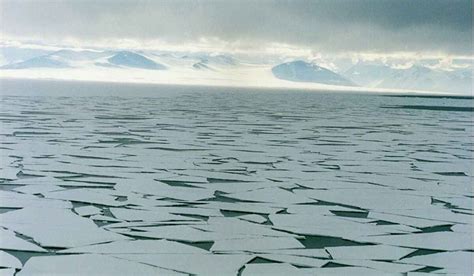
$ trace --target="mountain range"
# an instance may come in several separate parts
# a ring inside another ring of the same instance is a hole
[[[444,91],[462,93],[468,93],[472,88],[472,64],[470,67],[447,70],[435,69],[425,66],[414,64],[404,68],[395,68],[382,63],[370,63],[358,62],[346,71],[342,73],[342,75],[360,85],[365,87],[382,88],[408,89],[419,90]]]
[[[467,94],[472,93],[472,65],[447,70],[443,70],[420,64],[402,67],[393,66],[380,62],[368,62],[360,61],[345,70],[331,70],[319,64],[302,60],[283,61],[279,63],[255,61],[238,58],[229,54],[196,53],[110,50],[103,51],[62,49],[55,51],[44,51],[34,50],[27,52],[10,48],[1,48],[0,62],[4,62],[0,69],[0,76],[4,75],[9,76],[21,75],[20,71],[25,70],[43,75],[54,74],[54,69],[73,70],[69,72],[97,70],[103,74],[105,69],[118,75],[119,69],[132,71],[139,78],[140,74],[145,74],[148,78],[159,77],[166,78],[163,72],[173,72],[173,76],[183,79],[219,79],[232,81],[234,75],[236,84],[250,78],[262,78],[254,82],[271,83],[277,85],[309,85],[316,84],[347,87],[360,87],[451,92]]]
[[[302,61],[303,60],[296,60],[298,61],[289,62],[277,65],[272,68],[272,72],[274,76],[280,79],[297,82],[311,82],[333,85],[352,86],[356,86],[353,82],[334,72],[330,70],[314,64]]]

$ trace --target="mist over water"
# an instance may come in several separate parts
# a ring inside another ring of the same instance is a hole
[[[2,81],[0,88],[0,203],[1,249],[18,260],[12,267],[24,274],[69,272],[70,264],[83,264],[92,271],[153,274],[182,273],[223,275],[221,273],[252,275],[274,271],[305,274],[330,273],[402,273],[411,271],[471,274],[472,246],[473,192],[472,188],[473,100],[469,97],[436,97],[286,90],[109,84],[70,82]]]

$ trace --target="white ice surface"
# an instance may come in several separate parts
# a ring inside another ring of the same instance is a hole
[[[234,254],[226,255],[204,254],[121,254],[117,257],[155,266],[198,275],[236,275],[238,270],[253,258],[251,255],[232,255]]]
[[[46,252],[46,250],[34,244],[27,241],[16,236],[14,232],[0,228],[0,248],[2,249],[6,249],[22,251],[41,252]]]
[[[8,252],[0,251],[0,267],[12,268],[16,268],[21,269],[22,267],[21,261],[12,255],[7,253]]]
[[[361,238],[361,240],[389,245],[413,248],[440,250],[468,250],[472,247],[471,240],[472,242],[471,235],[462,233],[444,232],[435,232],[431,233],[421,233],[401,235],[388,235],[367,237]]]
[[[29,259],[22,270],[16,275],[95,275],[99,276],[108,275],[163,275],[171,275],[180,274],[173,271],[147,265],[122,259],[96,254],[81,254],[79,255],[47,256],[39,257],[33,257]]]
[[[205,250],[195,247],[172,241],[162,240],[136,240],[132,241],[119,241],[86,246],[84,247],[77,247],[61,251],[61,253],[87,253],[110,254],[159,254],[157,253],[166,254],[199,254],[208,253]]]
[[[289,264],[277,264],[273,263],[271,264],[247,264],[244,269],[242,275],[247,275],[245,276],[254,275],[310,275],[308,274],[304,274],[299,271],[296,267]]]
[[[0,276],[14,276],[16,272],[17,271],[13,268],[0,268]]]
[[[380,245],[367,245],[363,246],[346,246],[330,247],[326,248],[326,249],[332,257],[334,259],[345,259],[368,260],[398,260],[403,257],[415,251],[414,249],[405,248],[401,247]]]
[[[442,267],[446,269],[451,273],[460,273],[466,275],[470,275],[474,272],[473,267],[474,253],[465,251],[455,251],[453,252],[443,252],[425,255],[415,256],[401,260],[401,262],[409,264],[413,264],[436,267]]]
[[[83,207],[74,208],[74,211],[81,216],[87,216],[96,215],[101,213],[101,209],[98,208],[93,206],[81,206]]]
[[[215,252],[238,251],[246,251],[288,249],[304,248],[304,246],[297,240],[293,238],[281,237],[260,237],[262,238],[240,239],[236,239],[220,240],[215,242],[211,248],[211,251]]]
[[[54,247],[65,248],[117,240],[123,240],[128,238],[121,235],[98,228],[91,220],[75,215],[71,210],[65,209],[41,209],[29,207],[19,210],[9,212],[0,215],[0,225],[32,238],[41,245],[47,247]]]

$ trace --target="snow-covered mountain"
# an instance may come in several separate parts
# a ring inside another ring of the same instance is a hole
[[[44,55],[50,54],[55,50],[38,49],[34,48],[26,48],[20,47],[8,46],[6,47],[0,47],[0,66],[19,62],[23,61]]]
[[[63,68],[93,66],[93,65],[107,67],[125,67],[147,69],[162,70],[167,68],[163,65],[158,63],[142,55],[133,52],[127,51],[111,52],[113,51],[86,51],[60,50],[49,54],[42,55],[25,60],[26,61],[16,62],[2,66],[3,69],[19,69],[42,68]]]
[[[126,51],[92,51],[84,50],[80,51],[66,50],[61,50],[50,53],[39,55],[19,61],[12,62],[0,68],[6,69],[50,68],[62,68],[92,66],[96,66],[114,68],[133,68],[157,70],[163,70],[169,67],[187,67],[199,70],[217,70],[220,68],[226,68],[239,65],[239,63],[235,58],[229,55],[216,55],[204,53],[180,55],[174,54],[156,54],[152,52],[148,53],[142,51],[138,52]]]
[[[419,64],[415,64],[406,68],[394,67],[381,63],[371,62],[359,62],[342,74],[361,86],[379,88],[403,89],[410,90],[421,90],[440,91],[462,93],[466,94],[470,92],[472,88],[472,67],[460,68],[456,68],[448,70],[430,68]]]
[[[351,89],[362,90],[366,87],[373,89],[385,88],[390,89],[419,90],[472,94],[472,60],[453,61],[452,66],[443,67],[439,60],[432,60],[421,62],[412,62],[413,66],[400,66],[404,60],[391,63],[379,61],[359,61],[347,69],[352,62],[345,60],[347,64],[341,67],[338,59],[328,60],[320,59],[309,62],[302,60],[287,62],[285,57],[254,59],[240,55],[236,56],[226,53],[152,51],[62,49],[46,50],[25,49],[10,47],[0,47],[1,61],[6,65],[0,66],[0,77],[31,78],[54,78],[84,80],[99,80],[145,82],[194,84],[205,85],[233,85],[308,88],[329,89],[331,85],[334,89],[348,89],[347,86],[355,86]],[[61,74],[57,74],[60,68]]]
[[[145,69],[158,70],[163,70],[167,67],[158,63],[142,55],[133,52],[127,51],[121,51],[108,58],[107,60],[111,65],[128,67]]]
[[[16,69],[39,68],[66,68],[70,67],[69,64],[56,56],[50,55],[44,55],[46,56],[42,56],[29,59],[25,61],[21,62],[14,63],[2,66],[2,69]]]
[[[428,87],[435,91],[440,91],[465,92],[472,89],[472,71],[467,69],[450,71],[442,70],[434,70],[426,67],[418,66],[413,66],[407,69],[399,69],[395,71],[381,82],[377,87],[382,87],[406,89],[411,89],[424,90]]]
[[[213,68],[209,66],[206,62],[202,61],[198,61],[200,62],[195,63],[192,65],[194,69],[199,70],[212,70],[210,71],[214,70]]]
[[[371,87],[377,87],[385,78],[393,73],[394,69],[389,66],[384,64],[380,62],[373,62],[369,61],[365,62],[359,60],[357,63],[344,72],[341,73],[343,76],[351,80],[357,84],[362,86]]]
[[[239,62],[233,57],[229,55],[217,54],[216,55],[203,53],[193,54],[187,54],[181,57],[185,60],[191,60],[196,61],[192,65],[193,68],[197,70],[206,70],[215,71],[221,68],[226,68],[239,65]]]
[[[73,67],[79,63],[100,58],[108,55],[110,53],[104,52],[83,50],[85,51],[64,50],[61,50],[42,55],[27,59],[23,61],[15,62],[3,66],[0,68],[7,69],[17,69],[40,68],[68,68]]]
[[[83,50],[79,51],[69,50],[60,50],[50,54],[50,56],[54,56],[65,61],[82,61],[96,59],[110,55],[110,52],[104,51],[99,51]]]
[[[350,86],[354,86],[354,83],[340,75],[332,71],[314,64],[302,61],[303,60],[296,60],[298,61],[289,62],[278,65],[272,68],[272,72],[275,77],[284,80],[292,81],[297,82],[309,82],[334,85]]]

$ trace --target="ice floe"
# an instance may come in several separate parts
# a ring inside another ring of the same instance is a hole
[[[1,226],[22,234],[31,238],[42,246],[47,247],[66,248],[97,243],[118,240],[127,239],[124,236],[98,228],[91,220],[78,216],[68,209],[62,209],[44,208],[40,209],[31,207],[5,213],[0,215],[0,224]]]
[[[472,113],[432,108],[428,110],[400,108],[407,105],[456,106],[464,108],[472,104],[472,100],[445,98],[408,98],[377,95],[313,93],[298,91],[270,91],[259,93],[246,90],[228,92],[221,88],[136,86],[55,83],[53,88],[46,82],[20,89],[13,95],[2,87],[0,94],[0,244],[1,274],[152,275],[188,274],[205,275],[392,275],[425,273],[471,274],[473,198],[472,181]],[[396,108],[382,108],[389,100]]]
[[[158,267],[108,256],[93,254],[82,254],[78,255],[47,256],[37,257],[33,257],[29,260],[27,262],[24,267],[17,275],[50,275],[54,274],[61,275],[138,275],[182,275],[171,270],[163,269]]]

